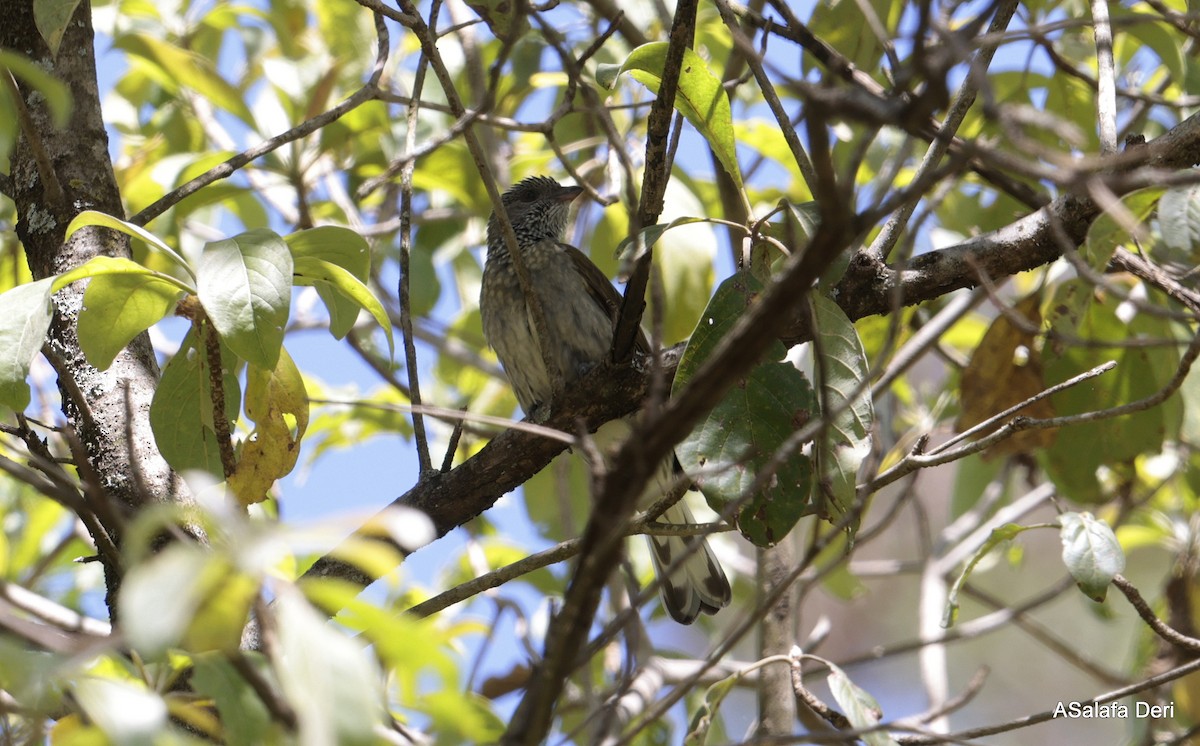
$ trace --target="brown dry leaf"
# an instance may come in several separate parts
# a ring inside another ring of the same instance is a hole
[[[960,392],[961,410],[956,428],[961,432],[1038,393],[1044,388],[1040,353],[1035,346],[1035,335],[1019,328],[1005,314],[996,318],[984,336],[963,373]],[[1054,440],[1054,430],[1025,430],[987,449],[983,457],[988,458],[1031,451],[1048,446]],[[1040,296],[1033,294],[1020,301],[1012,310],[1035,327],[1041,325]],[[1055,416],[1053,407],[1048,397],[1017,412],[1019,416],[1042,418]],[[981,437],[997,429],[992,427],[974,436]]]

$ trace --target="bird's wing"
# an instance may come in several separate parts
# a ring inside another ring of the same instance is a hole
[[[607,314],[615,327],[623,300],[621,295],[613,286],[608,277],[581,251],[576,247],[560,242],[559,247],[573,262],[580,275],[585,281],[590,296]],[[639,328],[636,343],[636,349],[643,354],[649,354],[650,348],[648,340],[643,330]]]

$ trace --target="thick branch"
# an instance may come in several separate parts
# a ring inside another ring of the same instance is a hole
[[[904,270],[854,261],[837,289],[836,299],[852,320],[892,311],[891,293],[897,293],[909,305],[932,299],[954,290],[979,284],[973,263],[994,278],[1005,277],[1054,261],[1063,250],[1052,234],[1055,220],[1077,245],[1099,210],[1089,199],[1064,195],[1037,212],[995,232],[949,248],[917,257]],[[499,497],[522,484],[565,448],[564,443],[513,429],[500,435],[472,458],[451,471],[422,482],[394,501],[393,505],[417,508],[429,515],[439,537],[490,508]],[[547,426],[566,432],[577,432],[576,423],[582,419],[592,431],[604,422],[636,411],[649,386],[649,376],[629,366],[598,368],[557,402]],[[1146,147],[1149,165],[1179,168],[1200,161],[1200,116],[1193,116]],[[707,379],[715,388],[688,396],[683,404],[672,402],[672,411],[683,405],[689,409],[682,425],[656,428],[655,452],[666,453],[661,441],[675,442],[699,413],[716,400],[720,379]],[[366,586],[376,578],[359,568],[334,558],[336,552],[318,561],[304,576],[336,576]],[[784,330],[781,337],[789,345],[809,339],[810,329],[795,327]],[[662,357],[665,374],[672,377],[681,351],[675,347]],[[794,305],[802,295],[797,293],[789,301]]]
[[[876,263],[863,253],[855,257],[835,290],[835,298],[852,319],[890,312],[898,296],[904,305],[911,305],[938,297],[954,290],[978,286],[980,271],[993,278],[1005,277],[1050,263],[1060,257],[1066,245],[1077,246],[1082,243],[1092,222],[1102,210],[1090,197],[1064,194],[1042,208],[998,230],[950,247],[917,256],[902,268]],[[1200,162],[1200,115],[1193,115],[1145,147],[1143,165],[1158,168],[1188,168]],[[793,329],[786,336],[787,342],[807,338],[807,330]]]
[[[98,255],[129,257],[128,241],[111,231],[90,228],[76,232],[66,244],[63,239],[67,224],[80,210],[93,209],[119,216],[125,214],[105,145],[107,141],[98,95],[90,4],[82,1],[66,28],[59,55],[50,54],[37,28],[31,2],[6,3],[0,28],[0,48],[24,55],[69,87],[74,105],[66,127],[57,128],[41,95],[24,87],[20,92],[48,163],[40,165],[27,140],[19,140],[11,155],[11,195],[21,219],[16,228],[34,278],[43,278],[78,266]],[[54,295],[55,313],[45,351],[58,376],[64,413],[85,446],[92,472],[101,476],[104,496],[133,510],[148,502],[187,502],[187,491],[155,448],[147,414],[160,373],[147,334],[138,335],[105,372],[96,370],[84,358],[77,339],[77,319],[83,296],[82,283],[75,283]],[[109,609],[115,612],[115,597],[120,581],[120,568],[105,558]],[[52,199],[55,187],[46,182],[45,167],[53,168],[53,176],[63,193],[61,201]],[[106,526],[107,532],[119,546],[121,526]],[[198,527],[191,527],[192,534],[203,536]]]

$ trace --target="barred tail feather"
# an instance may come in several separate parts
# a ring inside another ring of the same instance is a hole
[[[700,613],[713,614],[731,602],[731,587],[713,551],[703,536],[683,537],[647,535],[655,573],[660,581],[660,589],[663,605],[673,619],[682,624],[692,624]],[[696,522],[688,506],[682,500],[665,511],[659,521],[672,524],[691,524]],[[694,550],[688,545],[699,542]],[[669,568],[672,574],[665,574]]]

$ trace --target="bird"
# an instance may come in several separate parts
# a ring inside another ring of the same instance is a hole
[[[562,241],[570,205],[584,190],[577,186],[564,186],[549,176],[531,176],[515,184],[500,197],[516,237],[517,248],[544,317],[545,340],[540,340],[511,256],[494,211],[487,224],[487,248],[479,302],[484,336],[498,357],[522,410],[529,416],[548,404],[554,393],[581,378],[608,355],[622,298],[607,277],[581,250]],[[647,536],[653,565],[659,581],[662,604],[670,616],[680,624],[692,624],[700,613],[714,614],[731,602],[731,586],[705,537]],[[647,506],[673,486],[677,463],[671,457],[660,466],[640,502]],[[660,520],[672,524],[693,524],[696,520],[682,499],[664,512]],[[612,431],[630,432],[630,422],[619,420],[603,426],[596,436],[597,443],[621,437]],[[556,372],[548,372],[540,343],[544,343]],[[638,351],[648,353],[649,343],[639,329]],[[675,563],[679,564],[668,577],[665,571]],[[687,554],[692,539],[699,545]]]

